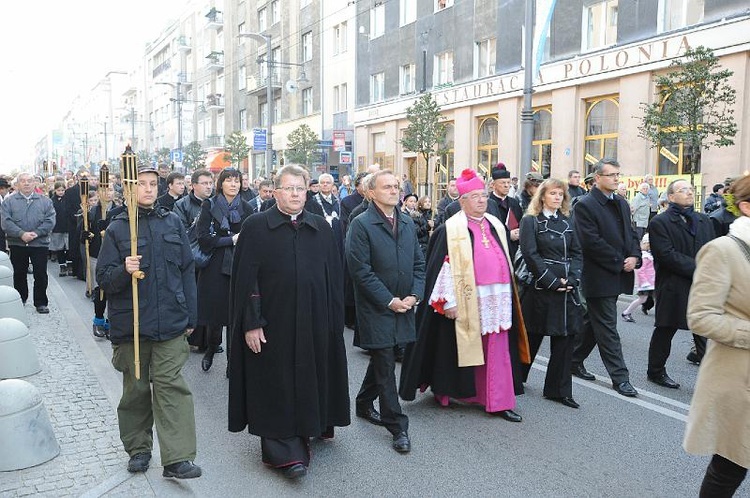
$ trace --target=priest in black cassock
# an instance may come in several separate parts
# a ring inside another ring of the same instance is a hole
[[[229,431],[240,432],[247,427],[250,433],[261,437],[262,460],[267,465],[280,469],[286,477],[294,479],[306,474],[310,458],[309,437],[332,438],[335,426],[345,426],[350,424],[350,407],[346,353],[343,338],[343,297],[340,279],[342,263],[331,228],[324,218],[304,210],[308,178],[306,170],[293,164],[281,168],[276,178],[275,205],[267,210],[249,217],[243,225],[235,252],[231,284],[231,342],[229,372]]]

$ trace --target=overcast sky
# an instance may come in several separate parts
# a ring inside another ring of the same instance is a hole
[[[145,44],[155,39],[170,20],[177,19],[190,0],[40,0],[7,3],[0,19],[0,87],[4,97],[0,113],[0,173],[19,167],[33,159],[33,145],[61,120],[76,96],[92,89],[110,70],[130,70],[143,53]]]

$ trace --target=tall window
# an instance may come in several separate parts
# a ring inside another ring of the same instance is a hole
[[[478,130],[478,163],[484,172],[489,172],[494,165],[498,162],[498,120],[495,116],[480,118]]]
[[[279,97],[274,99],[273,119],[273,123],[275,124],[281,122],[281,98]]]
[[[586,122],[584,150],[584,168],[586,173],[590,173],[593,165],[603,158],[617,158],[618,125],[619,117],[619,100],[617,96],[588,100],[586,104]]]
[[[399,4],[400,10],[399,15],[400,27],[413,22],[416,20],[417,6],[417,0],[400,0]]]
[[[409,94],[415,92],[415,74],[416,68],[415,64],[407,64],[400,67],[400,94]]]
[[[276,47],[272,49],[271,57],[273,61],[282,61],[281,51],[281,47]],[[273,68],[273,77],[272,81],[278,84],[281,80],[280,73],[281,67],[276,64]]]
[[[300,0],[300,7],[305,7],[311,4],[311,0]]]
[[[280,21],[280,7],[279,0],[274,0],[271,4],[271,25],[274,25]]]
[[[604,47],[615,44],[617,40],[618,8],[618,0],[599,0],[595,2],[589,2],[583,8],[582,51],[588,51]]]
[[[551,133],[552,113],[551,107],[543,107],[534,111],[533,118],[534,126],[532,147],[532,170],[540,173],[547,179],[550,174],[552,139]]]
[[[239,127],[240,131],[243,131],[247,129],[247,116],[246,109],[241,109],[239,112]]]
[[[385,7],[383,3],[381,3],[370,10],[370,38],[375,38],[383,35],[385,31]]]
[[[312,61],[312,31],[302,34],[302,62]]]
[[[684,142],[675,140],[668,140],[659,144],[657,160],[658,166],[657,175],[677,175],[686,174],[689,168],[691,157],[689,148]],[[699,151],[696,163],[696,174],[700,173],[701,169],[701,157]],[[663,108],[668,108],[673,104],[668,99],[662,103]],[[671,130],[667,129],[665,131],[669,132]]]
[[[665,32],[675,30],[702,22],[704,18],[704,0],[659,0],[658,9],[658,32]]]
[[[267,8],[263,8],[258,11],[258,28],[260,32],[263,32],[267,30]]]
[[[454,0],[435,0],[435,7],[434,9],[436,12],[452,6],[454,5]]]
[[[491,38],[476,43],[475,48],[475,78],[481,78],[495,74],[496,48],[496,38]]]
[[[307,88],[302,90],[302,114],[306,116],[312,114],[313,108],[313,97],[312,88]]]
[[[347,52],[347,22],[343,22],[333,27],[334,41],[334,55],[341,53]]]
[[[433,79],[434,85],[440,85],[453,83],[453,51],[449,51],[436,55],[435,54],[434,74]]]
[[[246,87],[247,77],[247,73],[246,66],[242,65],[239,69],[238,74],[238,89],[243,91]]]
[[[260,126],[265,128],[268,124],[268,105],[264,102],[259,104],[259,116]]]
[[[342,84],[334,86],[333,90],[334,112],[339,112],[347,110],[347,83],[342,83]]]
[[[240,34],[241,35],[246,33],[246,26],[245,22],[243,22],[238,24],[238,34]],[[244,39],[246,38],[240,38],[240,42],[241,44],[244,43]]]
[[[386,147],[385,132],[379,133],[373,133],[373,139],[374,162],[380,164],[383,168],[385,165],[385,155]]]
[[[380,102],[384,100],[384,82],[385,84],[384,75],[384,71],[379,73],[373,74],[370,77],[370,102]]]

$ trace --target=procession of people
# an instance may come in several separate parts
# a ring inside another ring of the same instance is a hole
[[[10,250],[15,285],[24,301],[29,297],[27,274],[33,268],[33,303],[38,313],[48,313],[46,259],[56,258],[62,279],[70,274],[87,281],[95,337],[112,342],[114,367],[124,376],[118,415],[121,438],[129,457],[128,472],[147,471],[153,448],[152,425],[156,425],[165,477],[199,478],[193,398],[181,372],[192,349],[203,354],[201,369],[211,376],[214,355],[226,349],[230,432],[245,431],[260,438],[263,463],[293,480],[309,472],[312,438],[330,439],[351,422],[351,404],[357,417],[390,431],[395,452],[410,453],[408,404],[429,388],[439,408],[453,404],[474,405],[513,423],[524,421],[518,400],[545,335],[551,339],[543,396],[566,407],[581,409],[574,396],[572,377],[595,381],[583,362],[597,347],[616,393],[636,398],[618,331],[618,296],[640,294],[619,317],[629,323],[637,306],[648,314],[647,299],[655,300],[656,322],[649,349],[648,381],[675,390],[681,386],[666,373],[671,341],[678,329],[692,330],[696,346],[687,360],[702,365],[685,441],[687,451],[713,455],[701,492],[737,489],[750,462],[743,438],[734,441],[725,411],[707,399],[708,382],[740,383],[733,370],[747,367],[748,307],[741,298],[750,260],[745,222],[750,216],[749,176],[713,189],[727,194],[706,203],[706,211],[732,217],[730,225],[695,211],[694,187],[682,178],[667,184],[663,211],[653,211],[653,178],[646,178],[630,202],[620,191],[621,164],[605,158],[594,165],[582,188],[580,172],[571,170],[566,181],[527,173],[516,196],[511,195],[511,173],[499,162],[486,178],[469,168],[450,181],[433,217],[430,197],[421,196],[395,174],[376,165],[337,186],[334,177],[324,173],[314,183],[304,165],[286,165],[253,188],[239,170],[197,170],[188,177],[165,168],[142,164],[116,179],[82,170],[69,178],[53,178],[49,191],[29,172],[0,181],[2,209],[3,250]],[[344,326],[354,330],[354,344],[370,356],[366,372],[348,370]],[[747,397],[728,388],[719,390],[721,403],[742,411]],[[364,379],[353,404],[349,396],[349,378]]]

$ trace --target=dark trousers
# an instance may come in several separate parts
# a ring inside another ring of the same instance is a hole
[[[101,291],[100,287],[96,286],[93,291],[93,298],[94,306],[95,318],[103,319],[106,308],[107,300],[106,295]]]
[[[550,336],[550,357],[545,378],[543,396],[550,398],[572,397],[572,377],[571,372],[573,348],[575,340],[575,336]],[[529,344],[532,362],[528,365],[522,365],[523,380],[525,383],[533,361],[545,336],[536,334],[529,334]]]
[[[747,469],[715,453],[708,467],[701,486],[699,496],[701,498],[731,498],[746,476]]]
[[[647,373],[649,377],[654,377],[666,374],[666,362],[671,352],[671,344],[674,336],[678,329],[675,327],[655,327],[651,337],[648,355],[648,368]],[[706,338],[693,334],[697,354],[702,358],[705,353],[706,345]]]
[[[587,312],[584,318],[584,327],[576,342],[572,357],[572,364],[580,366],[590,354],[595,346],[598,346],[601,358],[613,383],[618,384],[629,381],[629,372],[624,360],[619,334],[617,330],[617,296],[612,297],[587,297]]]
[[[382,422],[393,435],[408,431],[408,419],[401,409],[398,398],[395,375],[395,357],[393,347],[383,349],[376,349],[370,350],[370,361],[361,387],[356,399],[357,407],[370,407],[374,402],[379,397],[379,405]]]
[[[22,300],[25,304],[29,296],[27,274],[30,260],[33,267],[33,303],[35,307],[44,306],[48,306],[48,300],[46,292],[48,284],[47,267],[47,259],[48,247],[40,247],[17,246],[10,246],[10,258],[14,273],[13,277],[14,287],[19,293]]]

